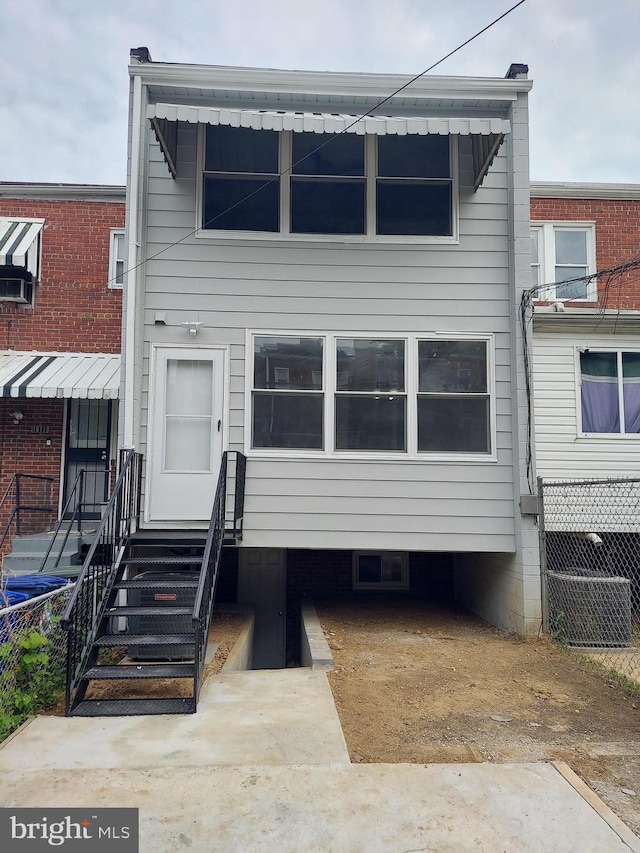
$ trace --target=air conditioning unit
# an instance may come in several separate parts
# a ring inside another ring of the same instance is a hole
[[[547,575],[550,632],[560,642],[569,646],[583,648],[628,648],[631,644],[631,581],[623,577],[602,575],[576,567],[570,567],[562,571],[549,571]]]
[[[23,304],[31,304],[33,296],[33,282],[25,280],[19,277],[0,277],[0,301],[20,303]]]
[[[195,588],[177,588],[172,585],[173,580],[198,580],[199,572],[184,571],[180,572],[147,571],[137,575],[137,579],[145,579],[165,582],[164,588],[140,589],[132,589],[128,591],[128,605],[140,607],[161,607],[175,605],[193,608],[196,592]],[[139,616],[127,616],[127,633],[136,634],[185,634],[194,632],[191,614],[165,617],[161,615],[145,617]],[[129,655],[136,660],[189,660],[195,657],[195,645],[178,646],[167,644],[153,645],[129,646]]]

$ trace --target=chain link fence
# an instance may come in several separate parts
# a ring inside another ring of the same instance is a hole
[[[66,675],[67,636],[61,626],[61,618],[67,601],[71,593],[72,586],[66,586],[20,603],[7,605],[10,600],[5,593],[0,592],[0,742],[32,714],[56,704],[64,691]]]
[[[539,479],[541,548],[545,628],[556,642],[584,654],[621,682],[640,689],[640,653],[637,648],[640,637],[640,479],[619,479],[548,482]]]

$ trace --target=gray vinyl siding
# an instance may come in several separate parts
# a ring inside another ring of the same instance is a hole
[[[615,350],[638,349],[639,337],[630,333],[606,334],[593,329],[598,321],[594,321],[591,329],[580,331],[535,331],[533,352],[536,448],[536,462],[538,475],[551,480],[640,476],[640,436],[580,436],[579,429],[580,391],[578,369],[578,347],[589,347]]]
[[[183,320],[203,321],[195,344],[229,346],[229,411],[227,415],[227,447],[240,450],[245,448],[245,410],[246,330],[288,331],[317,333],[426,334],[433,332],[492,334],[495,339],[497,461],[448,461],[295,458],[283,451],[275,459],[248,453],[244,546],[362,548],[503,552],[515,552],[514,490],[513,437],[513,302],[509,247],[508,164],[504,145],[478,193],[469,188],[470,158],[464,139],[461,144],[460,245],[408,245],[247,239],[196,236],[196,128],[180,124],[177,180],[171,178],[152,133],[149,145],[145,242],[146,255],[144,309],[144,352],[139,436],[146,456],[150,343],[187,343]],[[167,312],[167,326],[154,326],[155,311]]]

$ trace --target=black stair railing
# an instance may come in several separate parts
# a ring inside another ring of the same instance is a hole
[[[195,636],[194,679],[194,712],[196,708],[201,685],[214,598],[225,531],[228,458],[228,450],[223,454],[204,552],[198,587],[196,593],[192,618]]]
[[[59,566],[72,529],[75,525],[79,534],[82,530],[84,499],[85,470],[80,470],[72,487],[60,517],[56,525],[49,545],[42,561],[39,572],[44,572],[47,566],[56,570]],[[55,546],[58,550],[54,559],[52,553]]]
[[[132,450],[127,450],[120,453],[120,470],[116,483],[108,501],[93,540],[62,618],[62,626],[68,633],[66,713],[69,714],[106,607],[128,539],[137,528],[139,520],[142,467],[142,455]]]
[[[12,477],[0,502],[0,519],[8,512],[8,518],[0,538],[0,550],[10,534],[15,523],[15,535],[21,535],[27,533],[38,533],[47,528],[54,510],[51,499],[51,491],[54,478],[49,476],[28,474],[17,471]]]

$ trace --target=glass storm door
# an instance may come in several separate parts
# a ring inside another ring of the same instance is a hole
[[[148,520],[154,522],[205,522],[209,520],[221,461],[224,355],[223,350],[157,347],[155,351],[154,383],[150,416],[151,434],[148,452],[150,475],[147,491]]]
[[[65,458],[64,507],[74,487],[80,469],[85,471],[83,483],[83,518],[99,518],[109,495],[111,414],[111,404],[110,400],[86,399],[70,399],[68,406]],[[67,511],[67,516],[71,515],[76,508],[78,497],[76,492]]]

